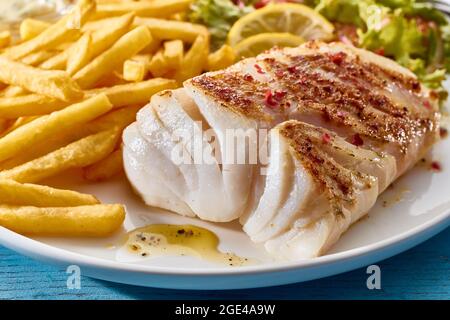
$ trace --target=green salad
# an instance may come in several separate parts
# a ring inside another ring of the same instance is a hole
[[[301,3],[311,6],[334,24],[336,28],[337,35],[341,41],[350,42],[357,46],[370,50],[391,58],[414,72],[425,85],[439,93],[443,99],[447,94],[442,87],[446,74],[450,72],[450,26],[448,18],[442,13],[425,1],[407,0],[307,0],[301,1],[271,0],[197,0],[193,3],[190,17],[191,21],[204,24],[208,27],[211,33],[213,47],[218,47],[226,41],[227,34],[233,23],[243,16],[272,2],[294,2]]]

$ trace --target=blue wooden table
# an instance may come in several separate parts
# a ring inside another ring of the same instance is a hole
[[[443,299],[450,300],[450,227],[448,229],[424,243],[402,254],[379,263],[381,270],[381,290],[368,290],[366,286],[367,275],[365,268],[349,272],[345,274],[309,282],[277,287],[246,290],[222,291],[182,291],[128,286],[82,277],[81,282],[81,289],[67,289],[67,276],[64,270],[59,270],[54,267],[43,264],[17,254],[0,246],[0,299],[233,299],[237,300],[246,299]]]

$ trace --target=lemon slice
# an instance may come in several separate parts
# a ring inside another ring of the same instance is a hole
[[[305,42],[304,38],[288,33],[261,33],[247,38],[238,43],[234,48],[237,56],[241,58],[253,57],[264,51],[269,49],[275,46],[284,47],[294,47],[299,45]]]
[[[311,40],[315,39],[324,40],[329,40],[333,38],[334,26],[321,15],[312,9],[304,5],[285,3],[283,4],[275,4],[269,5],[261,9],[256,10],[251,13],[240,18],[231,28],[228,35],[228,43],[233,47],[246,38],[262,33],[291,33],[306,40]]]

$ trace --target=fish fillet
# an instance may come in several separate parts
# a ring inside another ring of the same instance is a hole
[[[253,241],[263,243],[269,252],[280,259],[291,260],[311,258],[324,254],[350,226],[372,208],[381,192],[422,158],[438,139],[439,125],[438,99],[432,92],[421,85],[413,73],[393,61],[370,52],[340,43],[327,44],[313,41],[296,48],[272,49],[254,58],[245,59],[226,69],[207,73],[186,81],[181,89],[166,91],[154,96],[148,105],[139,112],[137,119],[124,133],[124,161],[129,180],[147,204],[209,221],[224,222],[239,218],[245,231]]]

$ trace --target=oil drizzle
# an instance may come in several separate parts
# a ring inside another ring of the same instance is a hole
[[[232,253],[223,253],[218,250],[219,238],[211,231],[201,227],[192,225],[153,224],[140,228],[136,229],[128,233],[125,245],[128,251],[143,257],[167,255],[194,256],[217,263],[224,264],[231,266],[242,266],[254,263],[249,259],[240,257]]]

